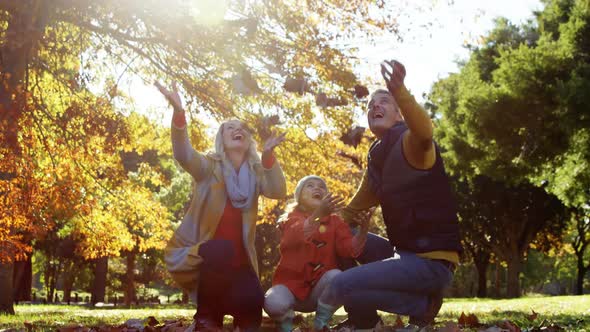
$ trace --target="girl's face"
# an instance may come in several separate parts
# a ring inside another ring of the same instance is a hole
[[[235,150],[244,151],[248,150],[250,143],[250,134],[248,130],[243,123],[237,120],[231,120],[222,124],[222,133],[224,149],[226,150]]]
[[[313,178],[306,181],[303,185],[299,200],[299,204],[303,210],[308,211],[312,211],[318,208],[321,204],[322,200],[328,193],[327,188],[324,182],[318,179]]]

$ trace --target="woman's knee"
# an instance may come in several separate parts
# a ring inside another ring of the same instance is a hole
[[[282,285],[276,285],[269,289],[266,294],[264,300],[264,309],[267,314],[271,317],[281,317],[288,313],[293,308],[294,304],[294,298],[288,288]]]

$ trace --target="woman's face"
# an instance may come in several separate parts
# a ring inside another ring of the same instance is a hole
[[[223,143],[225,151],[231,150],[238,151],[247,151],[249,147],[250,143],[250,134],[248,130],[242,122],[237,120],[231,120],[222,124],[222,133]]]
[[[306,211],[313,211],[319,207],[321,203],[323,198],[327,195],[327,190],[326,186],[324,182],[318,179],[313,178],[306,181],[303,186],[299,199],[299,205]]]

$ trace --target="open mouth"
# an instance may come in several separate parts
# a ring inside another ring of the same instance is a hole
[[[241,134],[237,134],[235,135],[231,138],[235,141],[241,141],[243,139],[243,135]]]
[[[384,117],[384,114],[381,112],[375,112],[373,115],[373,119],[380,119]]]
[[[313,199],[321,199],[322,195],[321,197],[321,193],[317,192],[315,193],[313,193],[312,196]]]

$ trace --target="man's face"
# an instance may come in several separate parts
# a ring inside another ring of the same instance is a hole
[[[367,113],[369,128],[377,138],[381,138],[385,132],[397,122],[402,120],[399,108],[393,96],[388,93],[383,92],[379,92],[374,94],[368,105],[368,113]]]

